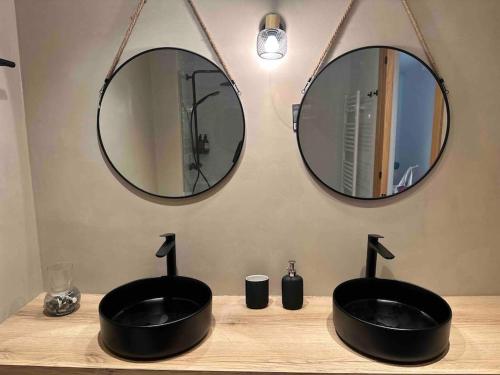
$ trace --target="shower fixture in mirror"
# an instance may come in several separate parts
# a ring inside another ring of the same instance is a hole
[[[195,53],[181,49],[164,47],[148,50],[132,57],[119,67],[105,86],[100,99],[98,113],[98,137],[103,152],[113,169],[124,179],[136,188],[151,195],[168,198],[179,198],[192,196],[203,192],[215,186],[227,176],[237,163],[243,145],[245,133],[245,122],[241,102],[231,83],[223,71],[207,59]]]
[[[301,103],[297,123],[297,139],[302,157],[309,170],[321,183],[340,194],[360,199],[378,199],[401,193],[420,182],[431,170],[443,152],[449,131],[449,107],[444,86],[434,72],[421,60],[410,53],[393,47],[373,46],[354,50],[340,56],[325,66],[312,82]]]

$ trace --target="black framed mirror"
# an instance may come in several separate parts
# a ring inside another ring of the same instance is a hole
[[[100,98],[97,119],[98,138],[104,155],[113,169],[127,182],[136,188],[151,195],[166,198],[183,198],[199,194],[213,188],[229,174],[239,159],[245,136],[245,120],[241,102],[232,84],[222,70],[203,56],[183,49],[164,47],[143,51],[124,62],[114,73],[105,86]]]
[[[437,163],[445,147],[449,130],[450,111],[447,96],[442,83],[429,66],[413,54],[397,48],[385,46],[368,46],[348,52],[329,62],[314,79],[302,100],[297,119],[297,139],[301,155],[308,169],[323,185],[342,195],[359,199],[379,199],[398,194],[413,187],[423,180]]]

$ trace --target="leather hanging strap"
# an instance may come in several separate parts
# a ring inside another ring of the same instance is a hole
[[[349,1],[343,15],[328,44],[322,54],[319,61],[314,70],[313,73],[306,83],[305,87],[301,90],[304,95],[312,81],[320,71],[328,54],[332,49],[345,23],[349,17],[354,4],[355,0],[349,0]],[[407,14],[413,27],[419,41],[426,55],[428,61],[432,69],[438,77],[441,86],[444,92],[448,92],[444,85],[444,81],[441,77],[434,59],[427,44],[410,7],[409,6],[407,0],[401,0],[403,7]]]
[[[195,17],[197,21],[204,33],[210,45],[222,67],[225,73],[229,79],[235,90],[239,95],[241,94],[226,65],[210,34],[197,9],[192,0],[187,0],[187,2],[191,8]]]
[[[142,10],[147,0],[139,0],[138,4],[130,18],[130,22],[123,39],[106,76],[104,85],[100,92],[102,93],[103,89],[112,76],[121,57],[128,41],[136,24]],[[214,52],[222,66],[225,73],[238,94],[239,96],[240,92],[228,70],[227,66],[221,56],[208,30],[199,13],[191,0],[186,0],[191,8],[196,19],[206,36]]]
[[[408,4],[407,0],[401,0],[404,8],[408,16],[421,45],[425,53],[430,66],[437,76],[439,80],[439,84],[445,93],[449,93],[444,84],[444,79],[442,79],[434,59],[428,46],[420,29],[412,11]]]
[[[130,22],[120,46],[115,56],[111,66],[106,76],[105,80],[105,84],[108,82],[114,72],[117,65],[120,59],[122,54],[135,26],[141,12],[147,0],[139,0],[138,4],[131,17]]]
[[[349,0],[346,8],[342,17],[339,22],[322,54],[311,76],[307,81],[305,86],[302,90],[302,95],[306,92],[308,87],[312,81],[316,76],[321,68],[328,54],[333,47],[335,42],[340,34],[341,30],[342,30],[345,23],[349,17],[354,4],[356,0]]]

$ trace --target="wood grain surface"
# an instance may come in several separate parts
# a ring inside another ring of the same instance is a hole
[[[53,318],[45,316],[42,311],[42,294],[0,325],[0,374],[122,374],[133,375],[156,374],[163,372],[176,375],[226,373],[224,375],[293,373],[308,374],[500,374],[500,297],[446,297],[453,310],[453,318],[449,350],[441,360],[421,366],[400,366],[381,363],[364,357],[347,348],[338,338],[333,327],[331,297],[306,297],[304,309],[296,311],[283,310],[279,297],[272,297],[268,308],[261,310],[250,310],[245,307],[244,297],[234,296],[214,296],[213,311],[214,318],[211,332],[201,344],[188,352],[173,358],[151,362],[136,362],[119,359],[103,349],[99,342],[99,325],[97,307],[102,295],[82,295],[81,309],[67,317]]]

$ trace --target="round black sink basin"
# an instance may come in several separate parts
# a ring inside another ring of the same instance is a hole
[[[204,338],[210,329],[212,316],[212,291],[205,283],[192,278],[180,276],[165,276],[134,281],[119,287],[113,290],[104,296],[99,305],[99,309],[101,332],[101,340],[108,349],[114,353],[125,358],[149,360],[162,358],[174,355],[184,351],[194,346]]]
[[[401,363],[420,363],[430,361],[442,355],[448,348],[452,314],[451,309],[447,302],[437,294],[415,285],[401,281],[375,278],[360,278],[347,281],[337,286],[333,294],[334,324],[338,335],[350,347],[368,356],[387,361]]]

